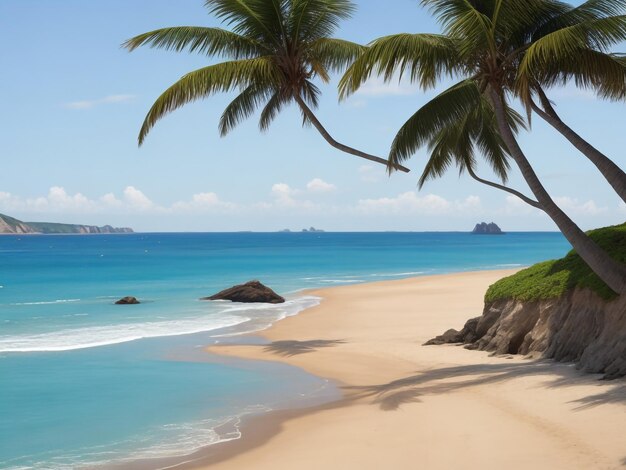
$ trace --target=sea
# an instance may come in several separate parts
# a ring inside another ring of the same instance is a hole
[[[306,406],[334,399],[340,393],[332,382],[283,364],[222,358],[204,351],[208,345],[227,342],[263,342],[262,338],[242,334],[260,331],[279,321],[318,304],[322,300],[307,293],[307,289],[464,271],[514,268],[563,256],[571,247],[560,233],[509,233],[495,237],[465,233],[166,233],[99,235],[8,235],[0,237],[0,469],[51,469],[104,468],[141,460],[190,455],[201,448],[241,437],[240,423],[247,417],[286,407]],[[253,278],[261,281],[288,299],[284,304],[243,304],[199,299]],[[114,305],[122,296],[136,296],[140,305]]]

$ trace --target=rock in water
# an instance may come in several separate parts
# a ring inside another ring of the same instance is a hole
[[[503,233],[499,227],[494,223],[492,222],[488,224],[483,222],[476,225],[472,232],[474,234],[498,235]]]
[[[140,303],[135,297],[131,296],[127,296],[122,298],[115,302],[115,304],[122,305],[134,304],[138,304]]]
[[[270,303],[275,304],[285,302],[285,299],[277,294],[272,290],[257,280],[253,280],[244,284],[234,286],[209,297],[202,298],[201,300],[229,300],[233,302],[252,303]]]

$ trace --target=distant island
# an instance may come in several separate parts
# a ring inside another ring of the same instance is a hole
[[[0,214],[0,234],[102,234],[125,233],[133,233],[132,228],[117,228],[107,225],[101,227],[97,226],[73,224],[38,222],[24,222],[4,214]]]
[[[325,231],[323,230],[314,228],[316,227],[311,227],[308,229],[304,228],[300,231],[302,232],[311,233],[311,232],[316,233],[321,233]],[[293,233],[290,229],[286,228],[281,230],[277,231],[280,233]]]
[[[471,234],[492,235],[499,235],[503,234],[502,230],[496,224],[492,222],[488,224],[483,222],[476,224]]]

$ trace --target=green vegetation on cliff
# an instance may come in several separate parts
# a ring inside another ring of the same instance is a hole
[[[501,280],[490,286],[485,296],[485,301],[490,302],[501,299],[510,298],[524,301],[541,300],[560,297],[566,292],[577,287],[591,289],[601,297],[608,300],[617,297],[615,293],[599,279],[581,258],[572,250],[563,258],[539,263]],[[589,236],[614,259],[626,264],[626,223],[620,225],[602,228],[588,232]]]

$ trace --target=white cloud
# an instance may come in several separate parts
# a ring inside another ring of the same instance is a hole
[[[73,195],[68,195],[64,188],[55,186],[55,187],[50,188],[47,198],[48,204],[52,210],[59,211],[82,212],[90,212],[94,206],[94,202],[90,200],[79,192]]]
[[[356,95],[373,96],[402,96],[411,95],[417,93],[419,90],[418,86],[413,84],[408,83],[408,80],[399,80],[398,77],[394,77],[387,82],[381,77],[372,77],[363,84],[355,93]]]
[[[277,183],[272,186],[271,192],[276,201],[279,205],[288,206],[292,206],[296,204],[296,202],[294,198],[295,192],[290,186],[284,183]]]
[[[34,213],[45,213],[49,212],[74,214],[81,213],[99,213],[115,211],[138,212],[154,212],[163,211],[164,209],[154,204],[144,193],[132,186],[124,188],[122,200],[118,198],[112,193],[108,193],[97,199],[90,199],[81,193],[69,194],[63,187],[53,186],[49,190],[47,195],[33,198],[24,198],[5,192],[0,192],[0,210],[7,212]]]
[[[534,214],[534,215],[543,214],[543,212],[526,203],[516,196],[512,195],[507,195],[505,199],[505,205],[502,211],[505,215],[516,216]]]
[[[622,213],[626,214],[626,203],[622,201],[621,200],[618,206],[618,211],[620,211]]]
[[[364,214],[377,214],[381,215],[404,214],[439,215],[457,213],[466,215],[471,214],[480,214],[484,211],[479,196],[469,196],[462,200],[450,201],[436,194],[428,194],[420,197],[416,191],[409,191],[390,198],[369,199],[359,200],[357,206],[357,211]]]
[[[147,211],[155,208],[156,207],[152,201],[141,191],[132,186],[129,186],[124,189],[123,196],[124,194],[124,200],[130,208],[135,209],[139,211]]]
[[[384,174],[384,170],[381,168],[376,168],[371,165],[363,165],[358,168],[358,173],[361,181],[371,183],[378,182]]]
[[[608,213],[608,208],[604,207],[600,207],[592,200],[580,203],[578,199],[569,197],[558,197],[553,199],[559,207],[567,213],[581,215],[588,215],[592,216],[604,214]]]
[[[90,109],[99,105],[108,104],[114,104],[126,102],[133,100],[135,97],[135,95],[127,94],[117,94],[115,95],[110,95],[103,98],[91,100],[86,100],[70,102],[65,104],[64,106],[69,109],[79,110]]]
[[[335,185],[328,183],[319,178],[315,178],[308,182],[306,187],[308,191],[316,193],[326,193],[334,191],[336,189]]]
[[[193,195],[191,201],[181,201],[172,205],[172,212],[210,212],[215,211],[217,212],[232,211],[239,209],[239,206],[236,204],[222,201],[215,192],[208,192],[204,193],[198,193]]]
[[[431,194],[421,197],[414,191],[409,191],[392,198],[367,199],[359,200],[357,207],[358,211],[367,214],[390,214],[407,213],[436,214],[446,212],[450,210],[451,204],[445,199],[437,195]]]
[[[465,211],[473,213],[477,213],[477,212],[482,210],[482,205],[481,200],[479,196],[469,195],[465,200],[461,201],[455,202],[455,208],[461,211]]]
[[[122,206],[123,204],[122,200],[117,199],[115,195],[112,193],[107,193],[100,198],[100,202],[106,207],[106,206],[114,208],[118,208]]]

